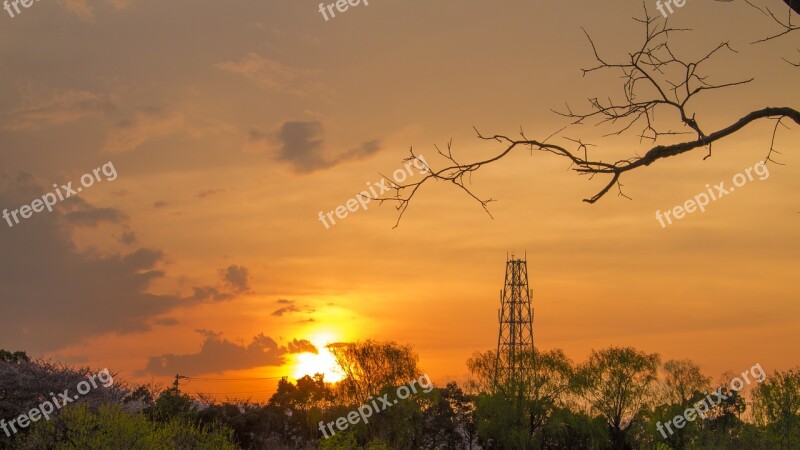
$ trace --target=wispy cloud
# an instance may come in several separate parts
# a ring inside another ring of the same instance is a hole
[[[112,112],[115,107],[115,102],[110,96],[83,90],[75,90],[36,92],[30,88],[26,88],[23,92],[22,105],[5,114],[11,117],[3,128],[8,131],[38,131],[48,127],[70,123],[94,114],[106,114]]]
[[[264,58],[256,53],[251,52],[238,61],[230,61],[217,64],[217,68],[226,72],[242,76],[262,88],[273,91],[289,92],[296,95],[309,95],[311,83],[307,79],[314,71],[294,68],[273,59]]]

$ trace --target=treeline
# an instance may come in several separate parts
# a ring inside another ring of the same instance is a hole
[[[9,437],[0,429],[0,448],[99,449],[423,449],[800,449],[800,369],[766,374],[759,365],[724,374],[715,384],[689,360],[662,362],[660,356],[623,347],[594,351],[586,361],[575,365],[561,350],[527,352],[518,357],[516,376],[495,373],[496,352],[475,353],[467,362],[470,378],[462,387],[453,382],[397,399],[398,388],[423,375],[412,348],[389,342],[363,341],[330,347],[346,376],[340,383],[326,383],[321,375],[280,382],[277,391],[265,405],[247,402],[219,402],[203,397],[190,397],[174,387],[129,386],[117,379],[111,387],[94,390],[55,413],[50,420],[39,420]],[[51,395],[74,387],[93,372],[30,359],[24,353],[0,351],[0,419],[9,420],[36,407]],[[360,406],[377,403],[378,398],[398,400],[370,415],[368,423],[353,419]],[[703,417],[675,420],[688,417],[690,409],[701,410]]]

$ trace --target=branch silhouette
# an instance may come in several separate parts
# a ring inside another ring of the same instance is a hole
[[[478,139],[502,143],[503,147],[498,153],[485,159],[468,163],[459,163],[452,154],[452,141],[448,142],[446,152],[435,146],[437,151],[446,161],[445,166],[437,170],[430,168],[426,176],[413,183],[392,185],[394,195],[379,200],[396,202],[399,213],[395,227],[399,224],[411,201],[425,183],[436,181],[450,182],[478,202],[484,211],[492,217],[487,205],[495,199],[482,199],[469,188],[471,175],[483,167],[497,162],[519,148],[550,153],[569,160],[571,168],[580,175],[606,175],[609,179],[597,193],[582,201],[594,204],[617,185],[619,196],[624,196],[620,179],[624,173],[652,164],[662,159],[683,154],[699,148],[707,148],[705,159],[711,156],[712,144],[735,134],[752,123],[764,119],[776,119],[771,142],[765,161],[777,162],[771,156],[779,152],[775,147],[775,134],[786,118],[800,125],[800,111],[790,106],[768,107],[750,112],[728,125],[713,131],[706,130],[691,107],[691,101],[705,93],[744,85],[752,82],[753,78],[714,83],[702,71],[703,65],[720,52],[736,52],[727,42],[722,42],[697,59],[691,60],[679,57],[669,44],[669,35],[691,30],[670,27],[667,22],[649,16],[645,7],[644,18],[634,18],[645,27],[645,42],[621,62],[612,62],[603,57],[591,36],[584,30],[597,64],[583,71],[584,76],[597,71],[616,71],[623,80],[623,100],[616,102],[611,99],[588,98],[589,108],[584,112],[575,112],[567,103],[565,110],[553,112],[571,120],[570,124],[542,140],[530,139],[520,129],[520,139],[501,134],[486,136],[475,129]],[[652,147],[643,155],[612,162],[588,157],[590,144],[564,136],[562,132],[571,126],[580,124],[593,120],[595,125],[609,125],[616,130],[607,135],[619,135],[640,126],[640,141],[652,142]],[[661,128],[655,119],[656,112],[671,114],[688,131],[676,131]],[[659,138],[666,135],[680,135],[693,134],[691,139],[668,145],[656,145]],[[556,134],[569,143],[561,144],[549,142]],[[416,157],[412,146],[408,161]]]

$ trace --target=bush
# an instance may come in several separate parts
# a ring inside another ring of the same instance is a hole
[[[92,412],[86,404],[64,408],[59,415],[51,421],[37,422],[31,428],[29,433],[19,444],[18,449],[40,449],[45,448],[57,450],[112,449],[161,449],[168,450],[198,449],[213,449],[232,450],[237,448],[231,441],[231,432],[226,429],[205,429],[180,419],[173,420],[163,424],[157,424],[147,419],[142,413],[126,413],[117,405],[102,405],[97,412]]]

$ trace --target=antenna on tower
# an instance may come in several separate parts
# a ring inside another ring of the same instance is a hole
[[[534,345],[533,334],[533,314],[531,306],[532,291],[528,287],[527,259],[515,259],[513,254],[509,260],[507,255],[505,280],[500,300],[498,344],[496,355],[494,382],[495,388],[506,383],[520,380],[525,357],[533,354]]]

